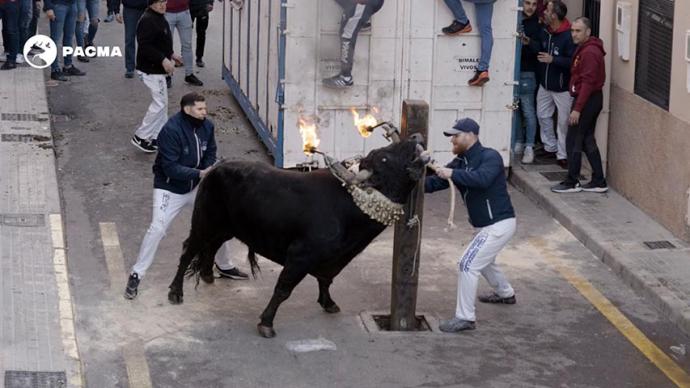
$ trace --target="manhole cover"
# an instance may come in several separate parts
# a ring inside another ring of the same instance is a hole
[[[669,241],[665,240],[660,240],[662,241],[645,241],[644,244],[648,249],[674,249],[677,247]]]
[[[0,214],[0,223],[4,225],[10,226],[23,227],[37,227],[45,225],[45,218],[43,214]]]
[[[37,121],[39,120],[37,115],[35,114],[19,113],[2,113],[0,116],[0,120],[5,121]]]
[[[67,386],[66,381],[66,372],[24,371],[6,371],[4,384],[5,388],[62,388]]]

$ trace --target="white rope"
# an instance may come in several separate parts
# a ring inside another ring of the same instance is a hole
[[[443,229],[445,233],[456,228],[454,221],[455,205],[456,201],[455,197],[456,195],[456,191],[453,183],[451,178],[448,178],[449,185],[450,191],[450,208],[449,215],[447,221],[447,227]],[[428,167],[438,173],[438,169],[443,168],[432,162],[428,164]]]

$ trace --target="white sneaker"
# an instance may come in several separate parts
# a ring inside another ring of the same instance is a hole
[[[534,154],[533,147],[527,146],[529,147],[525,147],[523,156],[521,162],[524,164],[532,164],[534,160]]]
[[[21,64],[25,63],[25,60],[23,55],[21,54],[17,54],[16,58],[16,62],[17,64]]]
[[[514,148],[514,150],[513,150],[515,154],[522,154],[524,149],[524,144],[522,143],[515,143]]]

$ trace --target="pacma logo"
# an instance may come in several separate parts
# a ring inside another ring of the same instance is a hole
[[[24,56],[29,65],[38,69],[42,69],[51,65],[57,58],[57,46],[51,38],[44,35],[35,35],[27,40],[24,46],[23,51]],[[90,57],[122,57],[121,49],[117,46],[111,47],[98,46],[96,47],[90,46],[86,48],[78,47],[68,47],[62,47],[62,52],[63,56],[76,55]]]

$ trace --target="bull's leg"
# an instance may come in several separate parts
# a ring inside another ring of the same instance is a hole
[[[207,244],[202,250],[201,255],[201,259],[200,276],[203,281],[208,284],[212,284],[214,282],[213,267],[215,260],[216,254],[222,245],[226,240],[225,238],[218,238]]]
[[[319,288],[319,296],[317,302],[321,305],[325,312],[330,313],[336,313],[340,312],[340,308],[332,299],[330,295],[329,288],[332,283],[332,279],[317,277]]]
[[[170,289],[168,296],[170,303],[175,304],[181,304],[183,301],[183,282],[185,273],[191,262],[198,252],[198,244],[193,237],[190,236],[184,245],[185,245],[183,253],[180,258],[180,261],[177,272],[172,282],[169,287]]]
[[[304,278],[307,274],[308,268],[300,263],[291,263],[287,261],[279,276],[273,295],[268,305],[260,316],[261,320],[257,327],[260,335],[266,338],[274,337],[276,334],[273,328],[273,321],[278,308],[283,301],[287,300],[293,290]]]

